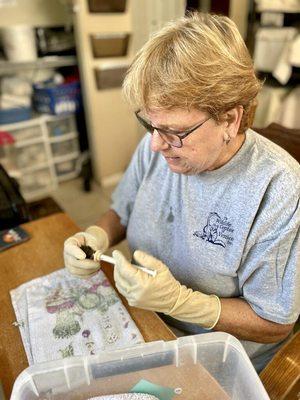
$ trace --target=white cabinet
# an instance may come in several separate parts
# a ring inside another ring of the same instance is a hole
[[[47,194],[56,188],[58,183],[78,176],[81,168],[80,161],[80,155],[78,137],[74,115],[57,116],[43,115],[28,121],[6,125],[0,125],[0,130],[4,130],[9,132],[14,136],[15,140],[16,155],[15,162],[20,174],[19,181],[22,194],[27,200],[31,200]]]

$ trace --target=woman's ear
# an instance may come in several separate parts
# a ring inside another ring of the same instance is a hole
[[[243,107],[241,106],[237,106],[232,109],[226,112],[225,118],[226,120],[226,132],[227,136],[231,139],[235,138],[238,133],[240,127],[241,121],[243,114]]]

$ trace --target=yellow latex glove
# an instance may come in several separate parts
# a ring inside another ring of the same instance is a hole
[[[90,226],[83,232],[79,232],[67,239],[64,243],[64,258],[65,266],[70,273],[77,276],[86,278],[98,271],[101,266],[99,262],[93,260],[87,259],[85,253],[79,248],[83,245],[89,246],[94,250],[103,253],[109,248],[109,240],[105,231],[101,228],[97,226]]]
[[[181,284],[175,279],[166,265],[159,260],[143,252],[138,250],[134,252],[134,260],[140,265],[157,271],[156,277],[153,277],[131,265],[121,252],[114,250],[113,255],[116,262],[114,270],[114,277],[117,289],[127,300],[129,305],[162,313],[169,315],[179,320],[198,324],[207,329],[212,329],[218,322],[221,310],[221,306],[219,298],[214,295],[207,295],[197,291],[194,291]]]

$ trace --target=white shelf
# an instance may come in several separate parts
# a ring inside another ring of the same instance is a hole
[[[30,70],[35,69],[56,68],[66,66],[72,66],[77,65],[77,60],[75,56],[46,56],[48,57],[38,58],[37,60],[26,62],[12,62],[4,60],[0,62],[0,75],[14,74],[19,71]]]
[[[88,32],[94,34],[98,34],[102,32],[108,33],[131,32],[131,17],[129,14],[128,9],[126,12],[116,13],[88,13]],[[99,32],[100,28],[102,30]]]
[[[99,69],[111,69],[121,67],[129,67],[131,63],[133,58],[130,56],[122,56],[118,57],[114,57],[96,58],[93,61],[93,67]]]
[[[291,14],[300,13],[300,8],[299,4],[288,6],[287,4],[285,8],[284,5],[285,4],[279,5],[275,5],[270,3],[268,7],[258,5],[256,9],[256,11],[261,13],[264,12],[269,12]]]
[[[41,136],[39,136],[39,137],[26,140],[18,141],[15,142],[15,146],[16,148],[20,148],[36,144],[42,143],[44,142],[44,138]]]
[[[21,175],[22,175],[37,171],[42,169],[49,168],[49,164],[46,162],[44,163],[33,166],[21,169]]]
[[[66,113],[64,114],[59,115],[45,114],[34,114],[34,115],[31,119],[23,121],[13,123],[5,124],[0,125],[1,129],[4,130],[15,130],[27,128],[33,126],[40,125],[40,123],[45,122],[52,122],[74,117],[74,113]]]
[[[41,117],[47,122],[56,121],[64,119],[71,118],[74,116],[74,113],[70,112],[71,113],[66,113],[57,115],[51,114],[42,114]]]
[[[50,136],[50,143],[56,143],[61,142],[72,139],[77,138],[77,134],[75,132],[72,132],[57,136]]]
[[[79,175],[79,172],[75,171],[73,172],[72,172],[64,174],[58,175],[57,178],[58,182],[61,182],[75,178]]]
[[[55,164],[60,163],[62,162],[71,160],[78,157],[79,155],[79,151],[78,151],[64,155],[52,158]]]
[[[54,185],[50,185],[43,188],[38,189],[30,191],[22,190],[22,186],[21,188],[21,192],[26,201],[31,201],[48,194],[56,188],[56,186]]]
[[[39,125],[39,120],[44,117],[40,116],[34,116],[34,117],[28,120],[18,122],[14,123],[0,125],[1,129],[4,130],[15,130],[27,128],[33,126]]]

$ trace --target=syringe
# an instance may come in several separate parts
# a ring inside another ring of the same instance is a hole
[[[86,255],[87,258],[100,262],[101,260],[109,263],[113,265],[115,265],[116,261],[112,257],[102,254],[100,250],[94,251],[90,246],[86,246],[85,245],[81,246],[81,250],[83,250]],[[151,276],[154,277],[156,276],[156,271],[151,269],[134,264],[130,264],[137,268]]]

